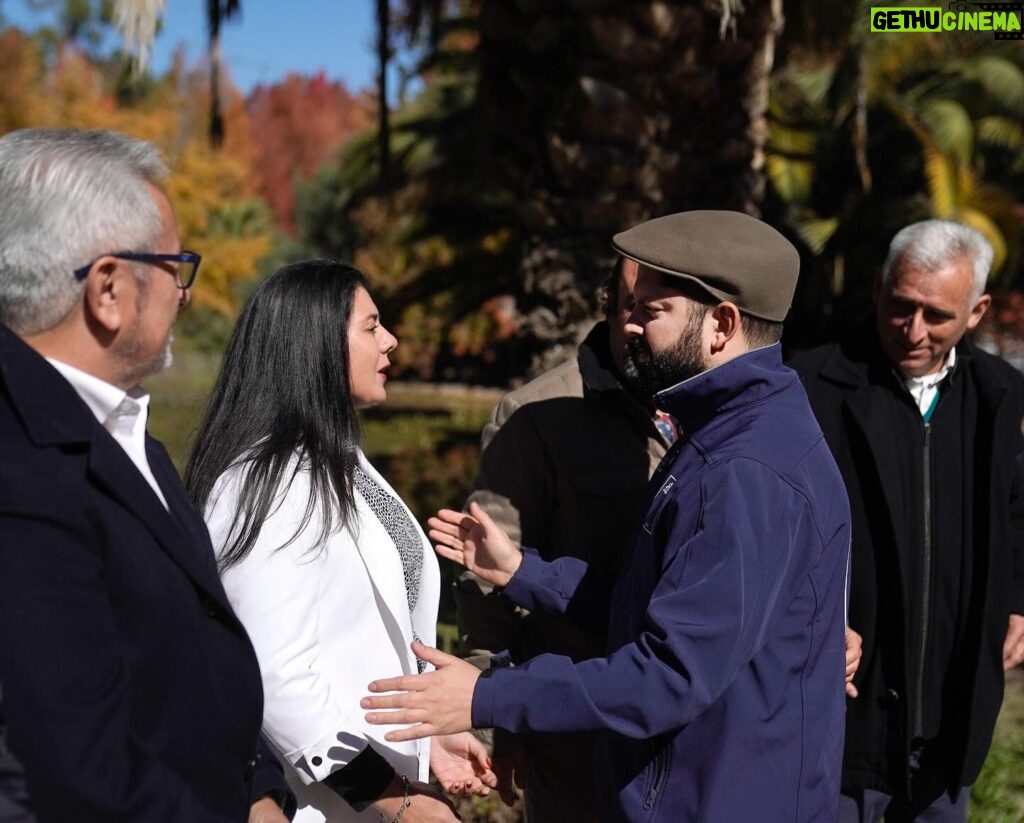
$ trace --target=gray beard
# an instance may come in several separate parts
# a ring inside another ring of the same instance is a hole
[[[166,344],[161,352],[150,360],[142,361],[139,357],[141,347],[137,338],[133,337],[125,341],[119,353],[124,366],[122,382],[129,385],[139,385],[145,378],[161,372],[169,368],[173,361],[172,345],[173,341],[173,334],[169,334]]]

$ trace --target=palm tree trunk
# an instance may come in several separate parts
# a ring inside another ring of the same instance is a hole
[[[387,71],[390,58],[390,9],[388,0],[377,0],[376,11],[378,32],[377,45],[378,71],[377,83],[378,109],[378,137],[379,176],[382,191],[390,177],[390,121],[388,103]]]
[[[536,367],[566,356],[592,315],[596,288],[612,265],[610,235],[646,219],[686,208],[728,208],[756,214],[765,186],[763,149],[767,136],[768,79],[782,17],[781,0],[751,0],[739,15],[727,0],[717,9],[700,0],[591,0],[585,4],[568,0],[481,0],[480,101],[492,172],[524,202],[520,308],[525,333],[551,352]]]

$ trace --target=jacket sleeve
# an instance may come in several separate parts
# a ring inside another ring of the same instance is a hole
[[[628,583],[616,588],[617,609],[645,610],[640,633],[608,657],[573,664],[568,658],[546,654],[514,669],[498,670],[479,680],[473,697],[472,716],[474,727],[496,726],[516,731],[575,731],[608,730],[633,738],[646,738],[681,728],[719,698],[765,643],[773,624],[820,553],[822,541],[809,523],[806,501],[768,469],[752,461],[733,460],[709,471],[702,486],[699,518],[674,518],[676,502],[667,503],[655,528],[665,541],[665,563],[651,597],[644,603],[632,603]]]
[[[513,397],[506,395],[493,410],[482,434],[482,450],[478,475],[466,506],[475,501],[484,509],[518,546],[522,540],[523,523],[543,523],[549,520],[553,497],[553,471],[541,438]],[[522,659],[523,642],[521,620],[513,602],[494,589],[490,584],[469,572],[462,572],[455,585],[456,618],[465,656],[478,667],[486,669],[493,653],[508,650],[516,660]]]
[[[320,643],[319,604],[329,586],[331,597],[345,598],[346,579],[325,575],[326,554],[317,541],[320,531],[319,511],[314,511],[305,528],[296,532],[306,515],[310,486],[307,472],[296,472],[286,490],[274,502],[252,550],[242,561],[223,571],[222,580],[232,607],[249,634],[259,662],[264,692],[264,732],[295,768],[300,778],[307,784],[325,780],[333,772],[349,764],[369,746],[366,737],[350,730],[362,727],[355,720],[359,695],[337,694],[325,672]],[[228,473],[206,516],[215,548],[222,552],[236,508],[241,470]],[[382,758],[375,758],[380,773],[374,780],[385,786],[393,772]],[[331,539],[351,540],[351,532],[347,530]]]
[[[1013,560],[1013,585],[1010,602],[1010,610],[1013,614],[1024,615],[1024,438],[1019,433],[1015,444],[1016,458],[1010,492],[1010,526],[1011,552]]]
[[[21,513],[0,512],[0,679],[3,683],[4,716],[11,744],[25,769],[35,811],[40,820],[74,820],[78,823],[122,823],[159,817],[166,823],[223,823],[223,818],[203,806],[180,774],[165,767],[148,746],[131,731],[130,661],[124,656],[107,589],[101,552],[84,538],[82,525],[64,520],[55,507],[53,512]]]
[[[262,732],[258,741],[257,764],[250,784],[250,806],[265,796],[270,796],[278,803],[290,821],[296,812],[296,799],[288,786],[280,763],[268,745]]]

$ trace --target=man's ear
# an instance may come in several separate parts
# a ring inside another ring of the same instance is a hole
[[[128,263],[106,255],[96,260],[88,272],[83,299],[87,322],[110,334],[118,332],[128,319],[127,309],[134,306],[135,296],[134,276]]]
[[[725,301],[715,306],[711,311],[713,323],[712,336],[710,347],[712,353],[720,352],[736,335],[741,326],[741,315],[737,306],[733,302]]]
[[[975,303],[971,310],[968,320],[967,327],[967,331],[973,331],[978,325],[989,307],[991,303],[991,296],[987,294],[983,294]]]

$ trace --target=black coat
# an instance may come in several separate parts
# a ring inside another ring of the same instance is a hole
[[[908,639],[918,635],[920,627],[914,571],[920,564],[912,530],[899,481],[901,461],[921,458],[911,451],[919,433],[909,426],[923,427],[919,414],[893,414],[894,402],[914,403],[879,346],[873,328],[839,343],[808,352],[792,364],[803,379],[811,403],[843,475],[851,501],[852,525],[852,563],[849,625],[864,636],[863,659],[854,681],[861,696],[848,702],[843,790],[870,788],[901,794],[907,792],[913,686]],[[935,482],[964,485],[964,500],[971,500],[973,589],[968,595],[972,605],[959,619],[954,640],[955,660],[945,697],[958,695],[954,705],[943,705],[943,736],[947,738],[946,763],[950,789],[973,784],[985,760],[1003,696],[1002,649],[1011,613],[1024,613],[1024,441],[1020,432],[1024,406],[1024,379],[1015,369],[964,340],[957,346],[958,362],[952,380],[964,380],[962,424],[973,444],[973,476],[937,478]]]
[[[24,767],[34,810],[40,823],[142,823],[245,823],[251,803],[270,789],[288,792],[279,767],[260,737],[262,693],[256,656],[222,589],[205,525],[191,504],[162,445],[147,436],[148,461],[171,509],[169,514],[124,451],[98,422],[71,386],[48,362],[0,325],[0,680],[3,684],[3,714],[11,750]]]

